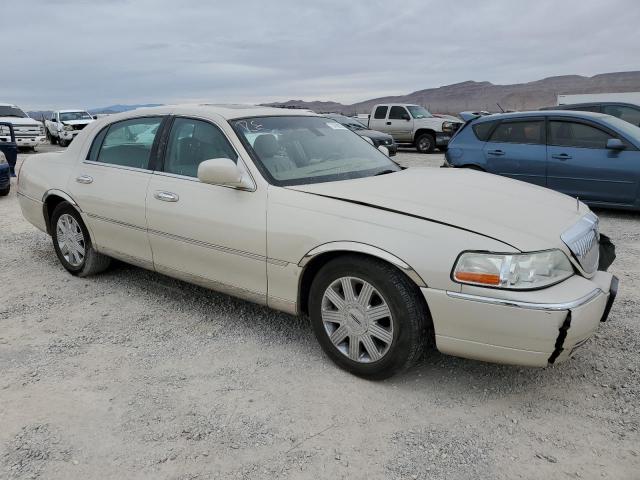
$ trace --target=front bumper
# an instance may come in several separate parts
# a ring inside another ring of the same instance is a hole
[[[8,186],[10,185],[10,168],[8,164],[2,164],[4,165],[0,165],[0,189],[4,189]]]
[[[46,138],[43,134],[43,136],[27,137],[16,137],[16,145],[19,147],[34,147],[46,143]]]
[[[70,131],[64,130],[58,132],[58,134],[59,138],[70,141],[74,139],[81,131],[82,130],[72,130]]]
[[[450,141],[453,135],[453,131],[452,133],[439,132],[436,132],[436,145],[439,146],[444,146],[448,145],[449,141]]]
[[[589,339],[608,315],[617,291],[617,278],[608,273],[600,271],[591,279],[575,276],[557,285],[541,290],[525,292],[518,292],[463,286],[461,291],[445,291],[426,288],[422,289],[433,319],[437,347],[441,352],[462,357],[492,362],[529,366],[545,366],[563,361],[570,357],[576,349]]]

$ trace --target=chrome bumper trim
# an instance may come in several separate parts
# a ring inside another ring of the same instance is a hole
[[[448,297],[502,306],[516,307],[521,308],[548,311],[563,311],[572,309],[580,306],[590,301],[603,292],[600,288],[596,288],[588,294],[580,298],[573,301],[562,303],[542,303],[526,302],[467,294],[458,292],[446,291]]]

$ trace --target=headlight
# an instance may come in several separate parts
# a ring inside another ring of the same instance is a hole
[[[442,131],[445,132],[452,132],[453,130],[453,126],[452,122],[446,121],[442,123]]]
[[[8,127],[4,126],[0,126],[0,135],[5,136],[5,135],[8,136],[10,135],[10,130]]]
[[[73,130],[73,126],[69,125],[64,125],[64,130],[67,131],[71,131]]]
[[[506,289],[533,289],[545,287],[559,282],[573,275],[573,268],[567,256],[561,250],[549,250],[540,252],[517,254],[499,254],[475,252],[464,252],[458,259],[453,272],[453,280],[460,283]]]
[[[5,156],[1,151],[0,153],[0,165],[3,165],[8,163]]]

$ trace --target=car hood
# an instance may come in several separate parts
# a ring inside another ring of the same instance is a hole
[[[471,170],[419,168],[413,168],[389,174],[359,179],[286,187],[299,191],[394,211],[414,217],[449,225],[496,239],[521,251],[533,251],[554,248],[568,250],[559,236],[589,211],[587,206],[570,197],[548,189],[499,176]]]
[[[390,135],[379,131],[366,129],[361,129],[354,132],[358,134],[358,135],[368,137],[373,139],[386,140],[392,140],[393,137]]]
[[[82,120],[75,120],[63,121],[62,123],[65,125],[85,125],[90,123],[94,121],[94,120],[89,119],[86,119]]]
[[[14,125],[41,125],[41,122],[35,120],[31,118],[6,117],[0,117],[0,122],[3,122],[10,123]]]

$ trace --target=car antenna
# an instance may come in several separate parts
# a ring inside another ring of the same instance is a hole
[[[499,103],[496,102],[497,107],[498,106],[502,113],[505,113],[505,110],[501,107]]]

